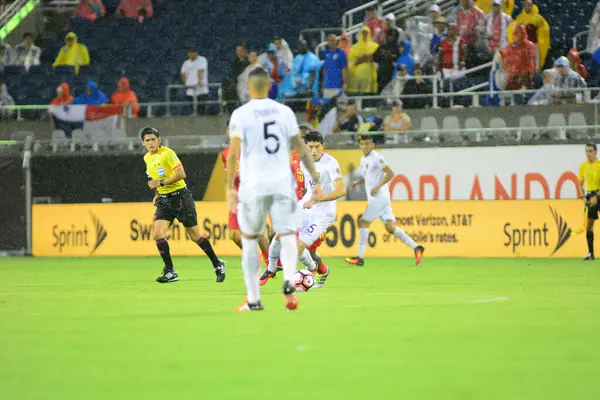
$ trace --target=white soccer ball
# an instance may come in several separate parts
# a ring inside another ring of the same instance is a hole
[[[311,272],[307,269],[297,270],[294,276],[294,280],[295,286],[297,291],[307,291],[313,287],[315,282],[314,278]]]

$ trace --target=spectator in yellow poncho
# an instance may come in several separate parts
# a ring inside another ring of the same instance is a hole
[[[475,5],[483,11],[486,15],[493,11],[493,6],[492,4],[493,0],[476,0]],[[511,17],[514,10],[515,4],[515,0],[502,0],[502,4],[503,12]]]
[[[371,33],[369,27],[365,25],[361,30],[358,42],[351,47],[349,54],[348,71],[349,69],[349,93],[354,94],[360,93],[365,94],[372,94],[377,93],[377,67],[373,60],[373,54],[379,46],[371,40]]]
[[[538,6],[534,5],[532,0],[524,0],[523,5],[523,11],[518,15],[513,23],[508,27],[508,39],[511,44],[514,41],[513,34],[515,27],[520,24],[524,25],[526,28],[529,40],[536,44],[538,51],[538,57],[537,70],[539,71],[543,69],[550,44],[550,28],[548,23],[539,13]]]
[[[62,65],[72,66],[75,67],[75,73],[77,74],[81,65],[90,65],[90,59],[88,50],[86,46],[77,42],[77,37],[75,33],[69,32],[65,39],[66,45],[62,47],[55,61],[52,66],[54,67]]]

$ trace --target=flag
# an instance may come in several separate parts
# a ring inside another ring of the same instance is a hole
[[[112,131],[117,125],[118,119],[121,109],[120,105],[107,105],[56,105],[50,106],[50,112],[56,129],[62,129],[68,138],[70,138],[74,129],[83,129],[87,137],[94,137],[96,132],[102,131],[107,132]]]

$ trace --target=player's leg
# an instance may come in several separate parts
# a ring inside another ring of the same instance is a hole
[[[228,217],[228,221],[229,239],[232,241],[241,249],[242,247],[240,230],[237,218],[237,214],[230,211]]]
[[[374,220],[380,216],[380,208],[374,201],[370,201],[365,211],[358,221],[359,233],[358,249],[357,256],[345,259],[344,261],[350,265],[363,266],[364,264],[364,257],[367,245],[369,232],[368,228],[372,222]]]
[[[325,234],[324,234],[308,248],[312,258],[315,262],[317,266],[317,274],[315,280],[314,288],[322,288],[326,281],[329,276],[330,271],[316,251],[325,239]]]
[[[231,230],[230,228],[228,235],[230,240],[235,243],[238,248],[242,249],[241,234],[239,230]]]
[[[267,267],[260,276],[259,281],[259,285],[262,286],[266,284],[268,280],[275,277],[277,273],[277,263],[280,257],[281,250],[280,235],[276,232],[269,246],[268,257],[268,262]]]
[[[396,225],[396,219],[393,214],[391,206],[385,208],[385,210],[381,218],[384,223],[387,232],[392,235],[398,238],[405,244],[414,250],[415,258],[415,264],[418,265],[422,258],[424,250],[425,250],[423,246],[417,244],[409,235]]]
[[[162,258],[164,265],[162,275],[156,278],[156,281],[160,283],[166,283],[178,281],[178,276],[172,261],[170,253],[170,247],[166,235],[169,228],[172,222],[172,219],[168,219],[167,213],[161,212],[161,214],[157,208],[157,214],[155,215],[155,219],[153,229],[157,248]]]
[[[588,211],[588,217],[586,229],[586,235],[588,247],[588,254],[584,260],[589,261],[595,260],[594,243],[594,232],[593,230],[595,222],[598,218],[598,200],[597,196],[591,196],[589,200]]]
[[[270,198],[259,198],[241,200],[238,204],[238,220],[242,237],[242,266],[247,294],[245,301],[236,311],[256,311],[264,309],[260,299],[260,290],[258,276],[260,265],[258,246],[258,238],[264,234],[265,226],[265,219],[271,200]]]
[[[263,235],[258,238],[258,243],[263,261],[268,265],[269,261],[269,249],[270,245],[268,240],[266,236],[264,235]]]
[[[195,205],[191,193],[187,190],[182,194],[180,203],[181,207],[177,217],[182,223],[185,228],[189,238],[197,244],[211,261],[216,277],[216,282],[224,282],[226,275],[226,264],[224,260],[220,260],[215,253],[209,240],[200,232]]]

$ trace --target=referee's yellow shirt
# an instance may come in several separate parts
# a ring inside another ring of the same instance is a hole
[[[182,164],[175,152],[167,147],[160,147],[156,152],[152,153],[149,152],[143,157],[146,164],[147,175],[154,180],[163,180],[173,175],[175,170],[182,167]],[[184,180],[180,180],[168,185],[158,187],[158,194],[166,194],[171,193],[186,187],[186,184]]]
[[[581,164],[579,171],[578,178],[580,182],[585,182],[586,191],[589,192],[596,191],[600,190],[600,160],[596,160],[591,163],[587,161]]]

